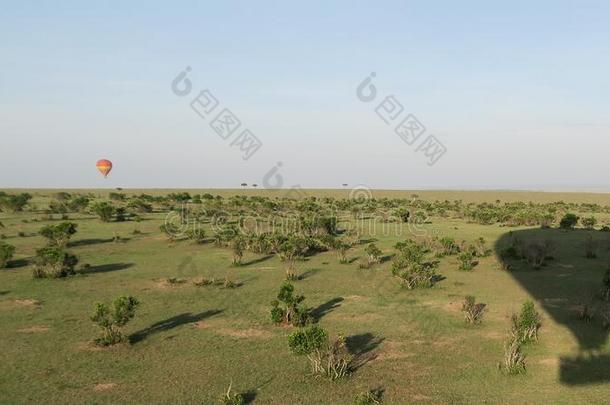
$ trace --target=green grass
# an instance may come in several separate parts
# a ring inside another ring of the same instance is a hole
[[[439,272],[446,278],[430,290],[405,291],[390,275],[389,261],[368,269],[359,269],[356,261],[342,266],[334,253],[320,253],[298,264],[301,274],[310,270],[308,277],[294,283],[297,291],[306,295],[306,305],[327,308],[319,323],[332,334],[343,333],[360,354],[361,366],[345,380],[333,383],[310,376],[307,358],[292,356],[286,341],[291,328],[273,326],[269,317],[270,304],[285,276],[282,263],[275,256],[260,261],[262,255],[245,254],[243,267],[231,267],[231,252],[208,243],[199,246],[186,241],[168,243],[158,230],[164,215],[148,214],[137,226],[142,234],[131,235],[136,223],[105,223],[86,215],[70,217],[80,225],[73,241],[86,241],[69,249],[96,271],[62,280],[33,280],[29,266],[0,270],[0,334],[1,348],[0,402],[7,403],[151,403],[215,403],[233,380],[233,392],[254,392],[254,403],[277,404],[348,404],[358,393],[379,387],[384,390],[384,403],[530,403],[607,402],[610,380],[596,381],[593,374],[602,371],[577,363],[574,367],[592,375],[582,383],[561,380],[561,359],[576,359],[586,349],[589,355],[610,356],[608,340],[595,323],[586,326],[575,318],[573,306],[599,284],[610,257],[605,245],[595,260],[584,259],[581,247],[586,231],[563,232],[469,224],[457,219],[433,218],[428,230],[472,242],[481,236],[502,247],[510,230],[527,238],[551,237],[558,245],[556,259],[537,272],[520,263],[506,273],[494,256],[483,258],[471,273],[458,271],[456,256],[442,258]],[[527,375],[510,377],[497,370],[511,313],[530,297],[544,317],[539,344],[525,346]],[[90,344],[99,332],[89,319],[96,301],[109,301],[120,295],[135,295],[141,303],[132,322],[125,329],[135,342],[106,349],[95,349]],[[16,233],[35,234],[47,221],[23,223],[22,219],[43,218],[39,213],[1,214],[0,219],[7,228],[0,230],[17,249],[16,259],[28,259],[44,242],[40,236],[19,237]],[[480,327],[467,326],[459,309],[463,296],[472,295],[489,307]],[[173,277],[189,280],[199,276],[223,278],[228,274],[242,285],[234,289],[193,286],[191,282],[167,286],[161,280]],[[430,198],[496,199],[491,193],[431,192]],[[399,237],[378,237],[376,244],[388,255]],[[573,195],[574,201],[609,203],[607,196]],[[348,253],[351,259],[364,254],[364,244]],[[522,200],[542,201],[548,196],[531,193]],[[114,232],[129,240],[117,244],[110,241]],[[40,300],[40,305],[21,305],[16,300]],[[416,193],[425,199],[427,192],[400,192],[403,197]],[[46,200],[38,194],[33,202],[43,206]],[[606,234],[595,232],[601,242]],[[507,192],[497,198],[508,201]],[[339,189],[334,196],[348,193]]]

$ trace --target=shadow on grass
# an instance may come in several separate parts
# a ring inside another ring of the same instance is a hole
[[[245,262],[242,263],[241,266],[246,266],[259,263],[264,262],[272,258],[274,256],[272,255],[267,255],[265,256]]]
[[[380,263],[385,263],[391,261],[397,255],[394,253],[391,254],[382,256],[380,259]]]
[[[311,314],[315,322],[318,322],[323,317],[334,309],[340,306],[340,304],[344,299],[341,297],[336,297],[317,307],[311,310]]]
[[[187,313],[183,313],[153,324],[149,327],[132,334],[129,339],[132,344],[138,343],[152,335],[157,333],[170,330],[185,324],[197,322],[223,312],[222,310],[209,310],[197,314]]]
[[[584,304],[588,305],[590,310],[595,311],[596,307],[601,308],[602,304],[598,296],[602,286],[602,279],[607,267],[607,253],[599,247],[608,242],[608,235],[598,231],[578,229],[574,230],[546,229],[537,228],[510,232],[499,238],[494,247],[496,255],[508,272],[537,302],[554,321],[570,330],[579,345],[579,355],[573,358],[562,356],[560,360],[559,378],[562,383],[568,385],[596,384],[610,381],[610,356],[593,354],[603,349],[607,343],[609,331],[603,328],[600,316],[595,315],[589,324],[578,319],[576,308]],[[526,249],[534,243],[548,242],[553,248],[551,254],[554,260],[547,260],[543,267],[535,269],[524,260],[508,257],[509,248],[514,247]],[[585,242],[590,236],[597,243],[598,259],[585,259]],[[544,334],[544,325],[540,333]]]
[[[108,243],[112,242],[114,240],[111,238],[107,239],[103,239],[96,238],[92,239],[83,239],[69,242],[67,247],[76,247],[94,245]]]
[[[354,357],[350,363],[350,367],[354,372],[377,357],[375,351],[385,339],[381,337],[376,336],[371,333],[365,333],[363,334],[353,335],[346,338],[346,345],[348,350]]]
[[[0,296],[5,295],[10,293],[10,290],[4,290],[0,291]]]
[[[321,271],[321,269],[315,268],[313,269],[309,269],[305,271],[300,275],[299,276],[299,280],[303,280],[308,278],[314,275],[320,271]]]
[[[121,270],[123,270],[131,267],[135,265],[132,263],[110,263],[112,264],[107,264],[88,267],[81,272],[84,274],[88,274],[103,273]]]
[[[256,398],[257,394],[257,392],[256,391],[252,389],[242,393],[243,394],[241,394],[244,400],[244,404],[249,404],[253,403]]]
[[[606,383],[610,378],[610,355],[592,355],[592,356],[569,358],[562,357],[560,360],[560,381],[565,384],[573,385],[597,384]]]
[[[24,267],[28,265],[31,262],[27,259],[23,258],[22,259],[18,259],[12,260],[8,262],[6,267],[11,269]]]

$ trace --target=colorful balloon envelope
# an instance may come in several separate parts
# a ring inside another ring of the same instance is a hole
[[[96,166],[99,172],[106,178],[112,169],[113,166],[111,161],[110,161],[106,159],[102,159],[97,161]]]

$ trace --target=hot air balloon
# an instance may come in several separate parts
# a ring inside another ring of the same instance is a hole
[[[112,169],[112,162],[106,159],[102,159],[97,161],[96,166],[99,172],[106,178]]]

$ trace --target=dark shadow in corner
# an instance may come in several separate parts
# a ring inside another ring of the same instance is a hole
[[[275,255],[268,255],[246,262],[244,262],[240,265],[243,266],[248,266],[253,264],[257,264],[263,262],[264,262],[272,258]]]
[[[98,238],[94,239],[83,239],[69,242],[67,247],[76,247],[94,245],[98,244],[109,243],[113,241],[113,238],[107,239],[101,239]]]
[[[334,309],[340,306],[340,304],[344,299],[341,297],[336,297],[317,307],[311,310],[311,314],[315,322],[317,322],[323,317]]]
[[[568,328],[579,343],[580,354],[575,358],[561,357],[560,373],[559,378],[561,383],[568,385],[581,385],[602,383],[610,381],[610,356],[595,354],[604,347],[608,339],[609,331],[603,328],[599,316],[595,316],[592,322],[585,322],[579,319],[576,308],[580,305],[585,304],[593,308],[602,306],[597,293],[601,290],[603,276],[607,268],[609,254],[606,248],[610,240],[607,233],[591,230],[578,229],[574,230],[546,229],[537,228],[513,231],[501,236],[494,247],[495,253],[503,267],[535,300],[554,321]],[[542,267],[535,269],[525,260],[518,257],[536,242],[541,243],[550,242],[552,251]],[[585,241],[590,235],[598,246],[596,259],[585,259]],[[511,250],[512,246],[519,252],[516,256]]]
[[[593,355],[586,357],[569,358],[563,357],[560,360],[560,381],[565,384],[573,385],[600,384],[607,383],[610,379],[610,355]]]
[[[170,330],[185,324],[197,322],[223,312],[222,310],[209,310],[197,314],[187,313],[183,313],[156,323],[147,328],[134,333],[129,338],[130,342],[134,344],[139,342],[154,334],[161,332]]]
[[[374,351],[386,338],[376,336],[371,333],[365,333],[363,334],[353,335],[346,338],[346,345],[349,352],[354,356],[350,364],[350,369],[355,371],[370,361],[374,360],[377,356]]]
[[[121,270],[123,270],[131,267],[135,265],[132,263],[113,263],[109,264],[91,266],[82,270],[82,274],[86,274],[103,273]]]

